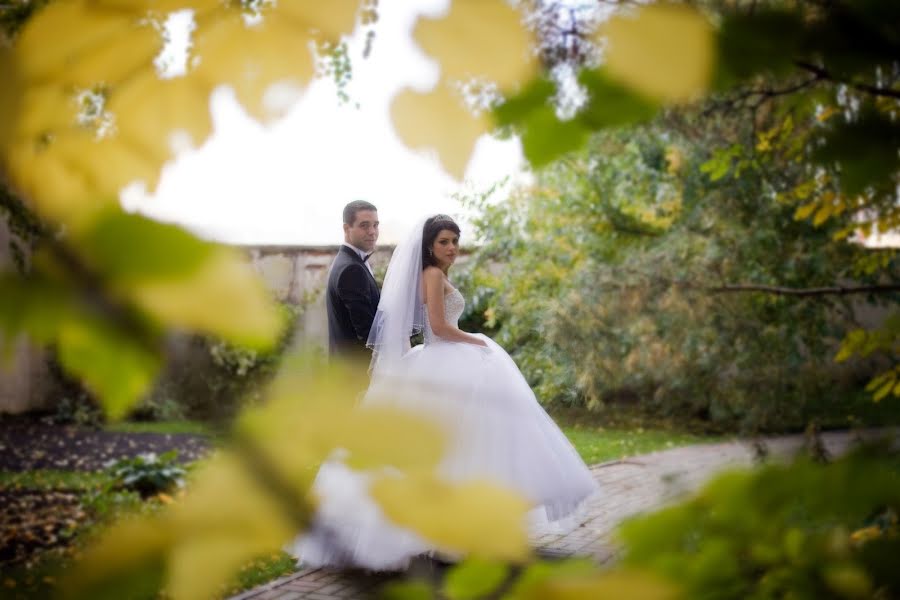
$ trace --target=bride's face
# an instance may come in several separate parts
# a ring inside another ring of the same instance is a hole
[[[443,230],[438,233],[432,246],[433,257],[441,268],[446,268],[452,265],[455,261],[459,252],[459,236],[454,232],[450,230]]]

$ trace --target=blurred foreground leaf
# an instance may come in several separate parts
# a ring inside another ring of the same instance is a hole
[[[516,494],[492,483],[481,481],[468,481],[455,484],[449,484],[427,473],[417,473],[398,477],[385,476],[372,483],[371,493],[388,517],[395,523],[412,529],[447,551],[512,561],[521,561],[528,555],[528,544],[525,523],[528,504]]]
[[[684,102],[695,98],[706,91],[711,77],[715,58],[714,33],[711,25],[701,13],[687,5],[657,3],[637,9],[634,15],[619,14],[610,19],[601,32],[608,44],[606,52],[606,67],[612,76],[649,98],[669,102]]]
[[[864,448],[825,466],[804,460],[790,465],[768,466],[754,472],[737,472],[716,477],[695,499],[628,522],[620,529],[626,544],[625,564],[647,568],[685,586],[688,597],[703,597],[714,594],[736,597],[796,597],[835,598],[865,596],[877,589],[882,597],[894,597],[900,589],[900,578],[894,569],[883,568],[900,550],[900,538],[895,519],[900,512],[900,468],[896,455],[885,446]],[[851,533],[874,522],[881,522],[873,541],[855,542]]]
[[[450,600],[472,600],[489,596],[493,592],[500,586],[509,575],[510,567],[503,563],[474,558],[465,561],[455,566],[447,573],[443,586],[444,595]]]

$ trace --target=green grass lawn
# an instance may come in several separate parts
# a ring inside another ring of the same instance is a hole
[[[100,472],[86,472],[47,470],[36,470],[22,472],[0,471],[0,489],[18,488],[41,489],[90,490],[105,485],[111,481],[110,475]]]
[[[103,428],[108,431],[132,433],[153,433],[172,434],[187,433],[191,434],[213,436],[214,434],[214,429],[203,422],[183,420],[185,421],[163,421],[159,422],[141,421],[123,421],[108,423]]]
[[[587,464],[594,464],[676,447],[721,440],[720,438],[663,430],[645,430],[641,428],[624,430],[598,427],[587,427],[579,425],[564,426],[563,431]]]

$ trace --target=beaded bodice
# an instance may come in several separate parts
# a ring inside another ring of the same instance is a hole
[[[458,321],[464,311],[465,305],[465,301],[463,296],[460,291],[454,288],[449,294],[445,294],[444,299],[445,318],[448,324],[458,326]],[[424,341],[428,343],[437,339],[431,328],[426,309],[424,323]]]

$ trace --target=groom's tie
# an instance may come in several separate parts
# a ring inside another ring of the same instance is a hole
[[[365,265],[373,276],[374,278],[374,271],[371,265],[368,261],[370,257],[375,253],[373,252],[371,253],[366,255],[363,259],[363,261]]]

